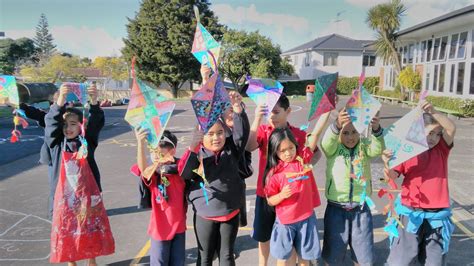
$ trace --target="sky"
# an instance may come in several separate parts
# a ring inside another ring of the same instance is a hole
[[[24,37],[34,38],[35,28],[42,12],[46,15],[52,35],[59,51],[66,52],[85,57],[94,58],[98,56],[119,56],[123,43],[122,39],[127,36],[126,28],[127,18],[133,18],[140,7],[140,0],[0,0],[0,31],[4,31],[6,36],[13,39]],[[321,36],[336,33],[355,39],[371,40],[375,38],[374,32],[366,26],[365,20],[369,7],[388,0],[258,0],[251,1],[242,0],[211,0],[211,8],[218,17],[221,23],[235,29],[250,31],[258,30],[262,34],[272,39],[273,43],[279,46],[285,51]],[[402,19],[402,29],[406,28],[474,3],[474,0],[401,0],[407,7],[406,15]]]

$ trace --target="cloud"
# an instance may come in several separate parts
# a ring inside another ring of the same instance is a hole
[[[246,23],[254,23],[269,26],[275,26],[279,31],[288,28],[297,32],[305,32],[309,30],[309,21],[305,18],[296,16],[273,13],[261,13],[257,11],[256,7],[253,3],[248,7],[239,6],[235,8],[226,4],[216,4],[211,6],[211,8],[219,18],[220,22],[225,24],[232,23],[239,25]]]
[[[352,23],[346,20],[342,20],[338,22],[334,21],[331,22],[320,31],[318,36],[320,37],[322,36],[329,35],[335,33],[354,39],[367,40],[372,40],[374,39],[373,32],[367,29],[363,29],[355,30],[352,27]]]
[[[102,28],[76,27],[68,25],[66,26],[56,26],[50,27],[50,31],[54,38],[54,42],[57,46],[57,49],[62,52],[66,52],[85,57],[94,58],[98,56],[106,56],[119,55],[121,54],[120,50],[124,45],[121,38],[115,38]],[[5,30],[6,36],[7,37],[15,39],[22,37],[34,38],[35,34],[35,30]]]
[[[354,6],[356,6],[364,8],[369,8],[378,4],[385,3],[389,2],[389,0],[345,0],[345,2]]]

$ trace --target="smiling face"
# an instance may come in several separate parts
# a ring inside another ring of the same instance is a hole
[[[279,105],[277,103],[270,113],[268,117],[269,124],[274,128],[283,128],[287,126],[287,122],[288,116],[291,112],[291,108],[289,106],[286,110]]]
[[[65,118],[64,120],[63,133],[67,139],[73,139],[77,137],[80,134],[81,130],[81,124],[79,120],[79,117],[75,114],[68,114]]]
[[[443,135],[443,129],[440,124],[435,123],[435,124],[426,125],[425,127],[425,131],[427,135],[427,137],[426,137],[428,145],[430,149],[434,147],[438,144],[440,140]]]
[[[277,150],[277,157],[281,160],[288,163],[294,160],[296,155],[296,147],[294,143],[288,138],[284,138],[280,143]]]
[[[218,121],[210,128],[206,134],[204,134],[203,141],[203,146],[207,149],[211,151],[216,152],[220,151],[224,147],[225,141],[225,130],[221,123],[221,122]]]
[[[348,148],[352,149],[353,148],[357,145],[360,139],[360,135],[354,127],[352,123],[349,123],[342,128],[340,135],[340,140],[342,144]]]

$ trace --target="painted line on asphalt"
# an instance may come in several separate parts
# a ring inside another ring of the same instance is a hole
[[[130,264],[131,265],[138,265],[141,260],[148,252],[150,248],[151,244],[150,239],[148,239],[148,240],[139,252],[134,258]]]
[[[474,233],[472,232],[466,227],[455,218],[456,217],[451,216],[451,218],[455,225],[469,237],[472,238],[474,238]]]

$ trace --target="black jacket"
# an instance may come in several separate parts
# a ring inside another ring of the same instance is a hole
[[[239,171],[239,162],[243,155],[247,141],[249,136],[250,126],[246,112],[239,114],[234,113],[233,117],[234,121],[234,127],[231,135],[227,137],[223,148],[219,154],[215,154],[211,151],[201,148],[199,152],[203,159],[205,175],[208,182],[207,192],[209,199],[209,205],[207,205],[200,184],[203,181],[201,177],[192,171],[199,167],[199,156],[197,153],[187,150],[181,159],[179,166],[180,175],[186,180],[189,180],[189,194],[188,198],[197,214],[202,217],[211,217],[227,215],[241,207],[241,199],[243,192],[243,183]]]
[[[61,159],[61,152],[64,141],[66,141],[66,149],[72,152],[75,152],[72,148],[72,142],[76,142],[78,148],[80,144],[78,138],[70,140],[65,140],[65,137],[63,133],[63,126],[64,124],[63,115],[65,111],[65,107],[60,107],[56,104],[53,104],[50,109],[45,118],[45,142],[48,146],[51,152],[52,172],[53,179],[57,183],[60,171]],[[95,179],[100,191],[102,191],[100,180],[100,174],[94,155],[96,149],[98,145],[99,138],[99,134],[105,123],[104,113],[98,104],[96,105],[91,105],[89,112],[90,116],[86,129],[85,137],[88,144],[88,153],[87,160],[94,175]]]
[[[44,111],[24,103],[20,103],[19,107],[24,111],[27,118],[37,121],[39,126],[43,128],[45,128],[45,117],[47,113]],[[46,143],[43,143],[40,153],[40,163],[43,164],[51,165],[51,156],[50,151]]]

